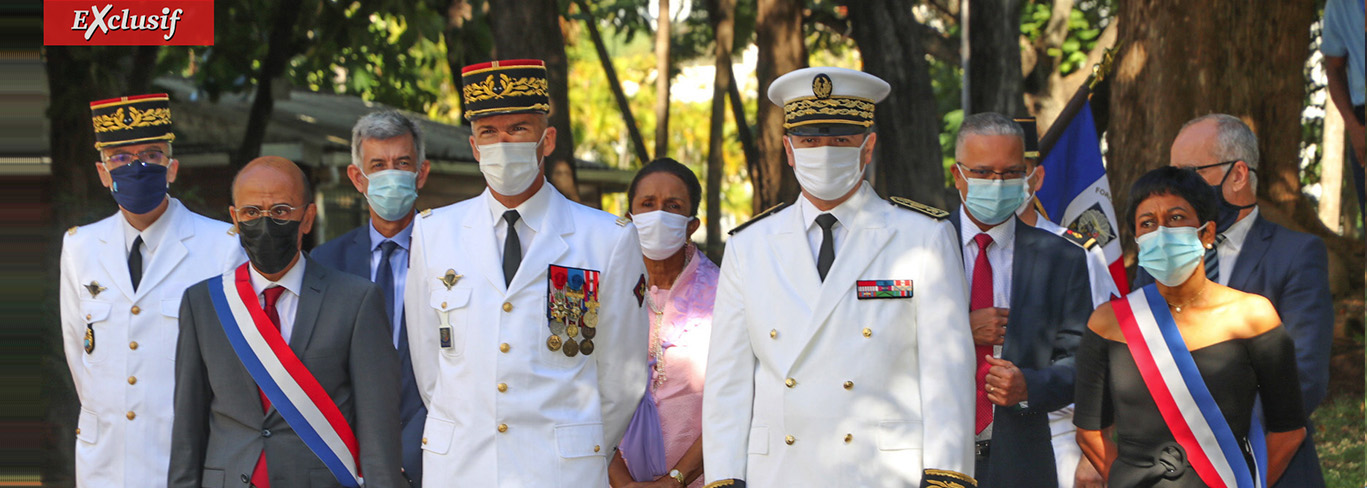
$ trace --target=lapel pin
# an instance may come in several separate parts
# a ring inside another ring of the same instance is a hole
[[[90,284],[84,286],[91,296],[91,298],[96,298],[99,294],[107,289],[107,288],[99,285],[97,281],[91,281]]]
[[[456,273],[453,269],[448,269],[443,277],[437,279],[445,286],[448,291],[464,276]]]

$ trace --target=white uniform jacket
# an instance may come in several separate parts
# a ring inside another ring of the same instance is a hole
[[[122,215],[117,213],[98,222],[70,229],[64,239],[61,257],[60,301],[64,351],[81,405],[75,437],[76,485],[82,487],[166,487],[171,438],[176,345],[179,331],[178,319],[182,294],[188,286],[236,267],[247,259],[230,224],[194,214],[174,198],[157,224],[167,224],[135,293],[128,270]],[[94,346],[87,353],[86,338],[89,330]]]
[[[572,487],[607,486],[607,463],[647,386],[647,314],[635,289],[643,280],[644,266],[635,228],[627,220],[569,201],[547,183],[539,192],[549,192],[544,213],[512,283],[506,290],[488,193],[423,214],[416,221],[405,298],[412,361],[419,390],[429,412],[423,434],[425,487],[469,486],[505,486]],[[600,316],[592,354],[571,357],[548,348],[548,266],[554,265],[600,271]],[[459,276],[448,289],[443,279],[449,269]],[[447,348],[442,343],[443,318],[450,326]]]
[[[750,487],[823,486],[900,487],[920,485],[923,469],[946,470],[973,476],[974,358],[967,312],[968,298],[952,225],[880,199],[866,183],[845,205],[855,205],[859,211],[847,229],[825,281],[820,281],[799,207],[792,205],[737,232],[728,242],[717,293],[703,404],[704,463],[709,481],[743,479]],[[861,280],[912,280],[912,297],[859,299],[856,283]]]

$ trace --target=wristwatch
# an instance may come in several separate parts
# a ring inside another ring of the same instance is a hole
[[[683,473],[677,469],[673,469],[667,474],[672,478],[677,481],[682,486],[687,486]]]

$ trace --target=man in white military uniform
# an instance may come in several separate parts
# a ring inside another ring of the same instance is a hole
[[[423,435],[424,486],[551,486],[578,487],[607,486],[607,464],[644,392],[647,379],[647,315],[644,309],[644,268],[635,228],[626,220],[571,202],[545,181],[543,160],[554,148],[555,128],[549,127],[545,64],[537,59],[476,64],[463,69],[465,116],[472,121],[471,146],[490,188],[475,198],[421,214],[414,231],[405,297],[413,369],[428,415]]]
[[[874,105],[890,91],[888,83],[860,71],[816,66],[793,71],[773,81],[768,98],[785,109],[785,147],[803,192],[795,205],[765,213],[733,231],[721,268],[703,402],[704,463],[710,486],[897,486],[973,486],[973,350],[968,324],[966,286],[958,265],[953,228],[944,220],[946,212],[903,199],[883,201],[862,178],[877,139],[872,130]]]
[[[165,487],[170,453],[174,362],[181,297],[186,287],[239,265],[246,259],[229,224],[195,214],[167,194],[168,185],[175,180],[179,162],[171,157],[172,134],[168,95],[152,94],[92,102],[91,107],[100,162],[95,163],[102,184],[110,189],[121,211],[96,223],[70,229],[64,239],[61,258],[60,300],[64,350],[81,406],[75,434],[76,485],[83,487]]]

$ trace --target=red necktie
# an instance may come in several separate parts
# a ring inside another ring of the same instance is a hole
[[[276,304],[285,288],[280,286],[272,286],[263,291],[264,303],[263,309],[266,315],[279,332],[281,324]],[[258,488],[269,488],[269,482],[264,449],[263,448],[251,477],[251,484]],[[258,388],[263,408],[263,414],[269,412],[271,404],[265,393]]]
[[[992,268],[988,258],[987,248],[993,242],[992,237],[985,233],[980,233],[973,238],[980,249],[974,265],[971,288],[970,311],[992,307],[994,303]],[[976,414],[975,433],[981,433],[993,420],[993,405],[988,399],[985,388],[985,381],[990,365],[983,358],[993,353],[993,346],[989,345],[975,346],[976,360]]]

